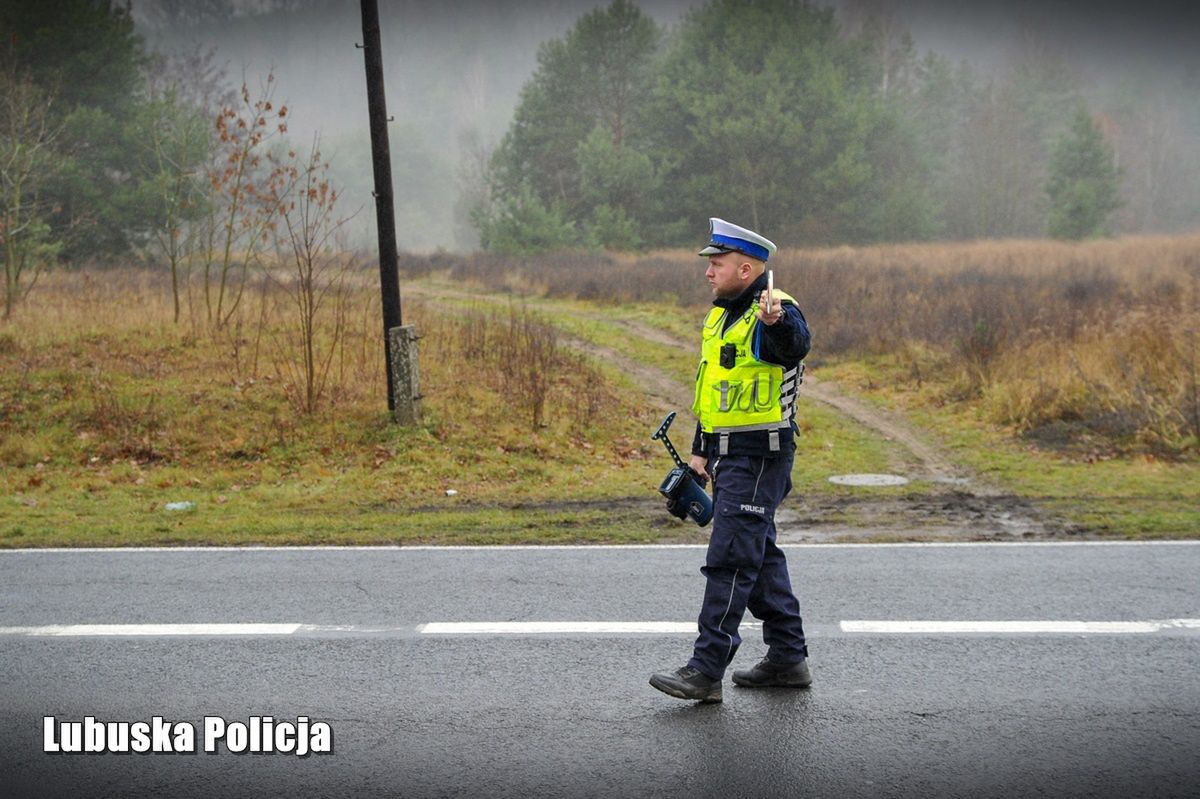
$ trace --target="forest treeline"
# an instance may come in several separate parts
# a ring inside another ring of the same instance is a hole
[[[932,52],[919,54],[908,32],[877,3],[846,3],[843,15],[802,0],[712,0],[688,13],[676,30],[666,32],[629,0],[616,0],[583,16],[565,37],[544,43],[508,130],[477,179],[474,217],[485,249],[515,253],[575,246],[622,249],[693,244],[706,216],[722,216],[767,232],[782,243],[810,245],[892,241],[1046,236],[1076,239],[1116,232],[1181,230],[1195,225],[1200,166],[1200,75],[1180,73],[1179,86],[1139,87],[1133,75],[1124,85],[1091,85],[1051,48],[1031,37],[1019,57],[1000,75],[987,75]]]
[[[54,262],[79,263],[115,261],[138,253],[163,264],[183,246],[184,227],[218,208],[219,174],[228,158],[215,122],[237,100],[207,52],[168,57],[149,52],[136,32],[127,6],[86,0],[49,0],[37,3],[0,1],[0,198],[0,257],[4,264],[4,318],[10,316],[15,305],[32,288],[42,267]]]
[[[1149,73],[1119,81],[1087,78],[1034,36],[1006,69],[987,73],[931,52],[922,54],[885,4],[843,1],[840,13],[802,0],[707,0],[668,30],[628,0],[616,0],[581,16],[564,36],[544,42],[503,138],[492,146],[477,136],[460,158],[458,179],[429,175],[422,184],[397,188],[421,193],[456,184],[456,217],[473,222],[482,248],[504,254],[575,248],[619,250],[694,244],[708,216],[720,216],[760,229],[785,245],[1053,236],[1071,239],[1126,232],[1173,232],[1195,228],[1200,214],[1200,76],[1182,66],[1174,78]],[[211,49],[155,54],[139,35],[127,4],[108,0],[0,0],[0,235],[6,317],[45,265],[140,261],[203,277],[206,313],[220,322],[237,298],[245,276],[277,242],[266,240],[283,220],[272,200],[296,186],[299,174],[328,178],[312,142],[289,139],[285,104],[269,84],[238,87]],[[438,109],[392,108],[399,119],[436,118]]]
[[[333,255],[346,218],[337,206],[339,194],[315,139],[303,144],[288,140],[290,113],[287,103],[276,99],[273,73],[257,85],[230,86],[211,49],[161,55],[148,50],[135,29],[128,4],[91,0],[48,0],[37,4],[6,0],[0,3],[0,255],[5,271],[3,317],[7,321],[48,263],[85,264],[140,260],[170,269],[175,321],[186,309],[212,328],[224,328],[234,322],[251,275],[282,271],[295,292],[304,340],[312,338],[311,318],[344,273],[346,261]],[[310,356],[305,368],[311,379],[317,370]]]

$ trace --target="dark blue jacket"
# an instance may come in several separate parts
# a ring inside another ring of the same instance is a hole
[[[752,346],[754,354],[759,360],[778,365],[788,370],[797,366],[808,354],[811,344],[811,334],[804,316],[798,307],[789,303],[783,303],[783,317],[773,325],[756,324]],[[728,455],[774,456],[792,453],[795,441],[786,436],[778,452],[770,451],[767,431],[749,431],[730,435]],[[731,299],[716,298],[712,305],[727,309],[723,332],[736,320],[743,315],[767,287],[767,275],[761,275],[738,297]],[[717,436],[703,434],[697,422],[691,453],[708,457],[710,461],[717,456]],[[798,432],[793,422],[792,431]]]

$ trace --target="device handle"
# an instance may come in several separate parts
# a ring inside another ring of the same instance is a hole
[[[672,411],[666,417],[656,432],[652,435],[652,440],[661,440],[676,464],[680,467],[686,468],[686,464],[682,460],[667,435],[667,431],[676,416],[676,412]]]

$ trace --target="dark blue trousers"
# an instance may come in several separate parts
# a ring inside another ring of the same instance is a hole
[[[742,641],[737,630],[746,610],[763,622],[763,635],[770,661],[786,664],[797,662],[808,657],[799,606],[791,587],[784,554],[776,544],[775,511],[791,488],[792,454],[777,457],[723,456],[711,463],[714,506],[713,526],[703,572],[706,578],[704,600],[698,621],[699,631],[690,665],[712,679],[721,679]]]

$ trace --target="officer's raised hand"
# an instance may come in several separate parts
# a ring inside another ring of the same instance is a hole
[[[779,297],[773,297],[768,307],[766,298],[767,292],[763,290],[758,297],[756,314],[759,321],[768,326],[776,324],[782,318],[783,312],[782,303]]]

